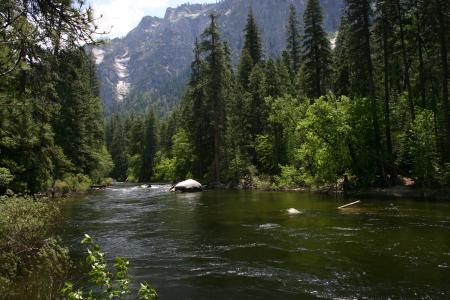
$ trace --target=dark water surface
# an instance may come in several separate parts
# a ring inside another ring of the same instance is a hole
[[[450,299],[450,203],[401,200],[364,200],[359,206],[339,211],[335,208],[347,201],[307,194],[284,192],[239,192],[227,191],[192,194],[170,194],[166,185],[150,188],[128,185],[117,185],[78,200],[70,201],[65,209],[66,221],[63,238],[77,257],[81,257],[83,249],[79,244],[85,232],[91,235],[103,246],[110,260],[117,255],[130,258],[130,272],[135,282],[148,281],[157,289],[161,299],[367,299]],[[288,208],[298,209],[302,214],[288,214]]]

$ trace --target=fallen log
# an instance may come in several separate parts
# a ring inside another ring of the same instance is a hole
[[[361,201],[359,200],[357,201],[343,205],[343,206],[338,207],[338,209],[342,209],[345,208],[361,203]]]

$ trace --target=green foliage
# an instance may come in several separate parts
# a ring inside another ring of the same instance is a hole
[[[286,40],[287,42],[287,52],[289,60],[287,64],[292,80],[297,73],[300,67],[301,61],[301,47],[300,26],[297,15],[297,11],[295,6],[292,2],[289,9],[289,16],[287,28],[286,30],[287,34]]]
[[[66,282],[64,287],[61,291],[64,298],[69,299],[126,299],[131,293],[129,286],[131,280],[128,272],[129,264],[128,259],[117,257],[114,261],[115,272],[109,273],[105,254],[100,246],[94,243],[94,241],[88,234],[80,243],[88,245],[86,261],[90,268],[89,275],[90,282],[97,288],[88,292],[86,297],[83,287],[75,290],[73,283]],[[156,290],[146,283],[142,283],[138,293],[139,299],[146,300],[152,300],[157,298],[157,294]]]
[[[297,153],[297,159],[298,159],[303,180],[310,185],[317,185],[336,182],[338,176],[344,174],[350,166],[350,155],[347,143],[351,129],[349,122],[349,112],[350,100],[344,97],[339,99],[332,97],[322,97],[308,108],[304,119],[299,122],[297,129],[304,140]]]
[[[157,298],[157,294],[156,290],[146,283],[141,283],[138,295],[139,295],[139,299],[144,300],[150,300],[155,299]]]
[[[436,147],[436,137],[432,127],[428,126],[433,123],[433,115],[431,111],[427,110],[423,110],[416,115],[416,118],[408,135],[410,147],[410,156],[413,162],[413,173],[421,185],[430,185],[436,182],[440,171],[439,167],[440,165],[438,153]]]
[[[33,297],[37,294],[53,295],[62,285],[62,280],[66,276],[70,266],[69,261],[68,251],[60,246],[59,242],[51,237],[60,217],[60,210],[55,203],[43,201],[36,201],[30,198],[12,197],[2,196],[0,200],[0,294],[7,296],[18,291],[25,297]]]
[[[146,125],[145,129],[143,145],[142,149],[140,163],[141,161],[141,166],[138,178],[140,182],[148,182],[152,179],[154,172],[154,156],[155,156],[158,144],[157,135],[157,123],[156,116],[154,111],[151,108],[145,121]]]
[[[55,191],[63,195],[72,192],[83,192],[87,190],[92,185],[92,181],[91,180],[87,175],[81,174],[68,174],[61,180],[57,180],[54,185]]]
[[[94,159],[97,163],[97,167],[91,171],[90,176],[91,179],[96,183],[101,183],[103,179],[104,179],[109,175],[112,170],[114,166],[114,164],[112,160],[112,158],[105,145],[103,145],[98,152],[94,152],[93,157],[94,155]]]
[[[262,53],[262,48],[260,35],[260,31],[256,23],[253,13],[252,9],[250,8],[247,18],[247,22],[244,31],[245,35],[244,40],[244,48],[243,46],[244,51],[247,50],[253,64],[258,64],[262,59],[263,54]]]
[[[175,162],[175,158],[169,158],[160,152],[156,155],[155,176],[155,180],[167,182],[170,182],[176,180],[176,173],[175,169],[176,167]]]
[[[309,0],[305,11],[304,18],[305,30],[302,38],[303,65],[302,72],[304,77],[306,94],[312,98],[317,98],[324,94],[329,86],[330,79],[331,59],[331,49],[327,33],[323,30],[323,18],[322,11],[319,0]]]
[[[301,176],[299,171],[296,167],[287,165],[289,166],[280,166],[281,171],[279,175],[274,176],[274,188],[280,190],[282,190],[296,188],[303,185],[304,183]]]
[[[255,142],[255,148],[257,157],[257,161],[261,171],[270,174],[274,168],[273,162],[274,164],[273,153],[274,155],[273,143],[268,135],[257,135]]]
[[[254,64],[251,56],[248,50],[249,49],[244,48],[241,56],[240,61],[238,68],[238,74],[239,82],[242,88],[246,91],[248,90],[249,86],[249,80]]]
[[[10,170],[6,168],[0,168],[0,191],[7,188],[9,184],[13,181],[14,177],[10,172]]]
[[[189,137],[185,130],[180,129],[173,137],[173,143],[172,152],[175,162],[174,161],[175,169],[175,179],[180,179],[192,177],[191,171],[193,163],[196,159],[192,144],[189,140]]]
[[[114,167],[110,175],[115,179],[119,181],[124,181],[127,179],[128,165],[129,164],[127,154],[126,135],[126,131],[124,127],[123,120],[119,116],[115,116],[111,119],[108,130],[111,136],[109,145],[108,146],[114,165]]]
[[[37,63],[0,77],[3,84],[0,90],[1,106],[5,108],[0,111],[1,126],[0,135],[0,167],[9,169],[14,178],[8,185],[14,192],[31,193],[45,192],[58,180],[69,174],[81,173],[90,176],[94,181],[98,181],[109,172],[108,155],[103,146],[103,127],[101,116],[100,100],[95,86],[95,76],[90,57],[85,54],[83,49],[64,50],[53,54],[41,49],[39,51],[44,57]]]

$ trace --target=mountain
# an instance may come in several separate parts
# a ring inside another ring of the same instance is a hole
[[[178,102],[190,73],[189,67],[193,56],[192,51],[194,42],[208,24],[208,15],[212,12],[218,13],[220,26],[223,39],[228,41],[231,47],[234,63],[236,63],[243,44],[243,31],[250,4],[261,31],[265,55],[272,57],[278,56],[285,47],[285,29],[287,22],[289,5],[293,2],[297,9],[301,21],[307,0],[259,0],[255,1],[241,0],[224,0],[214,4],[184,4],[176,8],[168,8],[164,18],[150,17],[144,17],[136,28],[129,32],[125,37],[113,39],[107,44],[93,49],[101,85],[101,96],[106,114],[119,110],[128,110],[141,111],[149,105],[154,105],[160,115],[168,111]],[[322,0],[325,28],[329,32],[335,32],[338,26],[343,5],[343,0]]]

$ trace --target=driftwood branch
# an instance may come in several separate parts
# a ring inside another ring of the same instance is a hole
[[[338,207],[338,209],[341,209],[345,208],[361,203],[361,201],[359,200],[348,204],[346,204],[342,206]]]

